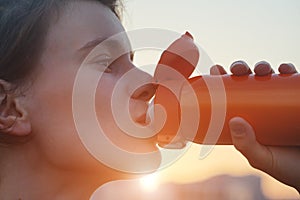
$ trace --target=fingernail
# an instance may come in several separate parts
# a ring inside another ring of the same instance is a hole
[[[250,69],[248,65],[243,61],[236,61],[232,63],[230,67],[230,71],[235,75],[245,75],[249,74],[249,69]]]
[[[273,72],[272,69],[271,65],[267,62],[265,61],[261,61],[257,63],[256,62],[254,69],[255,74],[258,75],[262,76],[270,74]]]
[[[282,74],[287,74],[296,73],[296,69],[294,65],[291,63],[284,63],[279,66],[278,71]]]
[[[237,61],[236,61],[231,64],[231,67],[238,65],[241,65],[248,66],[247,63],[241,60]]]
[[[222,66],[217,64],[213,66],[210,68],[210,74],[213,75],[222,75],[226,74],[226,72]]]
[[[188,37],[193,40],[193,38],[192,34],[187,31],[186,31],[184,35]]]
[[[245,126],[244,126],[241,124],[231,124],[230,129],[232,134],[236,137],[244,137],[246,134],[246,130]]]

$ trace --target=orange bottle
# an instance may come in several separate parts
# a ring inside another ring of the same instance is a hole
[[[243,76],[224,75],[214,76],[207,75],[188,78],[193,71],[199,59],[199,53],[194,43],[190,34],[187,33],[172,44],[162,55],[158,65],[154,76],[159,84],[155,98],[155,104],[160,104],[166,110],[166,120],[164,125],[158,134],[158,142],[161,147],[173,147],[172,144],[184,144],[186,140],[201,144],[232,144],[228,123],[232,117],[239,116],[247,120],[253,127],[256,135],[256,139],[262,144],[267,145],[292,146],[300,146],[300,74],[283,75],[275,74],[264,76],[249,75]],[[176,49],[175,53],[180,52],[177,57],[173,54],[169,57],[169,52],[174,50]],[[182,52],[189,52],[187,59]],[[171,69],[175,69],[173,74]],[[180,51],[183,46],[185,49]],[[181,77],[177,72],[183,75]],[[185,65],[180,65],[185,62]]]

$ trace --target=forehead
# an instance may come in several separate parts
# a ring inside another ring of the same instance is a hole
[[[48,33],[46,39],[46,47],[50,49],[55,48],[55,49],[60,48],[61,50],[72,49],[79,49],[83,45],[92,40],[98,38],[107,38],[124,30],[119,20],[111,10],[105,6],[98,2],[94,1],[74,1],[61,10],[59,14],[59,18],[49,27]]]

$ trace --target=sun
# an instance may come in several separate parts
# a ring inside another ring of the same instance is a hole
[[[154,174],[150,174],[145,176],[141,178],[140,179],[140,184],[141,188],[148,192],[152,192],[156,190],[157,189],[159,184],[158,182],[158,178],[157,174],[153,173]]]

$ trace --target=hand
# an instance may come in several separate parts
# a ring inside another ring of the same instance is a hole
[[[295,188],[300,194],[300,147],[284,147],[264,146],[257,142],[253,129],[249,123],[240,117],[235,117],[230,120],[229,125],[231,130],[232,140],[235,148],[243,154],[247,159],[250,165],[255,168],[265,172],[280,181]],[[248,65],[242,61],[237,61],[232,64],[230,68],[231,74],[238,76],[251,74],[252,72]],[[274,71],[267,62],[260,62],[255,65],[254,71],[257,76],[262,76],[274,73]],[[288,74],[297,73],[296,68],[291,64],[281,64],[278,71],[282,74]],[[227,74],[223,67],[219,65],[214,65],[209,72],[213,75]]]

